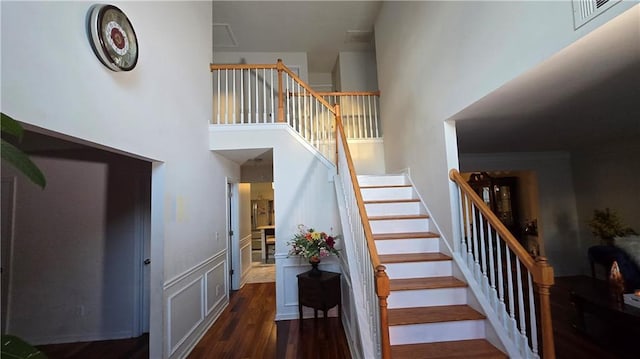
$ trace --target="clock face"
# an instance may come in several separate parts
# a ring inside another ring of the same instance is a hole
[[[105,66],[114,71],[130,71],[135,67],[138,57],[138,47],[137,38],[134,29],[126,15],[117,7],[110,5],[95,5],[90,9],[89,16],[89,31],[91,38],[91,43],[94,51],[99,59]]]

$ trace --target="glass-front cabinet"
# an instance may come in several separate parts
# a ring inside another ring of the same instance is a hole
[[[469,184],[501,221],[511,232],[516,238],[521,239],[521,231],[518,218],[517,187],[517,177],[491,177],[485,172],[481,172],[472,174],[468,182]]]

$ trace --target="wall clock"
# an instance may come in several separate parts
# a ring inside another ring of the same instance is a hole
[[[116,71],[130,71],[136,66],[138,58],[138,44],[136,35],[132,25],[127,16],[118,8],[112,5],[98,4],[91,7],[88,14],[88,33],[92,47],[96,55],[105,66],[111,70]]]

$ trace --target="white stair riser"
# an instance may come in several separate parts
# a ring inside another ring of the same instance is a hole
[[[393,175],[377,176],[365,175],[357,176],[358,182],[360,186],[373,186],[396,185],[402,185],[409,184],[404,175]]]
[[[362,197],[364,201],[381,200],[389,200],[410,199],[414,199],[414,192],[412,187],[394,187],[390,188],[361,188]]]
[[[429,220],[424,218],[420,218],[416,219],[405,219],[383,220],[371,220],[370,223],[371,229],[373,234],[384,233],[396,233],[419,232],[424,232],[429,230]]]
[[[452,264],[450,260],[443,261],[418,262],[400,263],[384,263],[388,277],[392,279],[401,278],[414,278],[436,276],[452,276]]]
[[[389,254],[412,253],[435,253],[439,252],[439,238],[423,238],[421,239],[404,239],[382,240],[377,240],[375,241],[378,254]]]
[[[421,208],[421,204],[418,202],[398,202],[394,203],[373,203],[365,204],[365,208],[368,216],[380,216],[387,215],[385,216],[398,215],[415,215],[424,213]]]
[[[480,339],[485,338],[485,324],[484,320],[471,320],[467,321],[459,321],[435,323],[409,325],[389,326],[389,332],[391,345],[422,343],[428,343],[446,341]]]
[[[392,291],[388,298],[388,308],[400,308],[419,307],[434,306],[457,305],[467,304],[467,288],[461,287],[459,288],[444,288],[430,289],[412,290]]]

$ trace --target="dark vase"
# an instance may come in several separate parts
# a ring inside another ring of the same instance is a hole
[[[318,266],[320,262],[320,260],[309,260],[309,262],[312,266],[309,275],[313,277],[317,277],[321,276],[321,270],[318,269]]]

